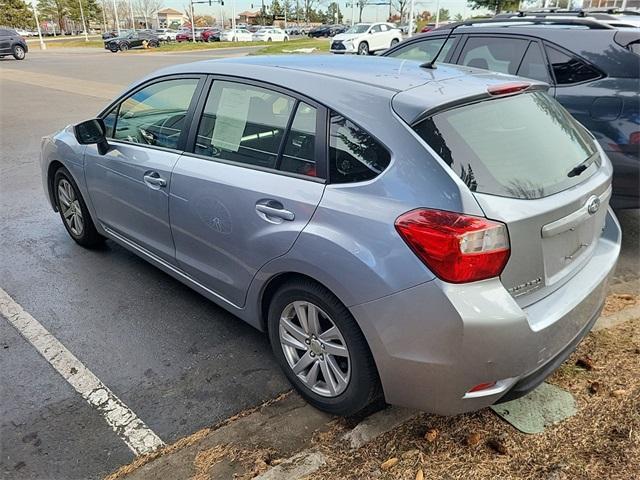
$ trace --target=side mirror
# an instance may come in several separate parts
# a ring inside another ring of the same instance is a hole
[[[96,144],[100,154],[103,155],[110,149],[106,137],[106,128],[103,119],[97,118],[78,123],[74,128],[75,137],[80,144],[85,145]]]

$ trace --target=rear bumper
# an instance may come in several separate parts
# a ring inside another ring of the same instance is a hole
[[[606,295],[609,277],[615,266],[620,249],[621,229],[613,213],[609,210],[604,232],[589,262],[569,281],[553,293],[526,308],[520,308],[498,279],[455,286],[435,280],[368,303],[350,307],[368,341],[378,368],[386,399],[390,403],[446,415],[456,414],[489,406],[504,397],[514,398],[537,386],[561,364],[590,330],[601,310]],[[478,392],[466,393],[476,384],[497,381],[496,387]]]

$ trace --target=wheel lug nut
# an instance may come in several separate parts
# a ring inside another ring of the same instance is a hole
[[[310,344],[310,340],[309,339],[305,339],[305,342],[308,346]]]
[[[311,352],[310,355],[311,357],[315,357],[315,353]]]

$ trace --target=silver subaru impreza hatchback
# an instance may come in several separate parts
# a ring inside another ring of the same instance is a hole
[[[465,67],[441,65],[436,69],[393,58],[352,58],[317,56],[206,61],[160,70],[132,86],[94,118],[42,139],[42,172],[45,191],[72,239],[88,248],[108,239],[117,242],[269,335],[275,357],[292,384],[312,405],[331,413],[350,415],[379,400],[441,414],[457,414],[521,396],[537,386],[565,360],[597,320],[620,249],[621,230],[610,207],[612,166],[593,136],[546,93],[547,85]]]

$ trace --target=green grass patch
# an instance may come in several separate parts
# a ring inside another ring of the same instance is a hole
[[[104,48],[104,44],[102,40],[92,40],[86,41],[83,39],[74,39],[68,40],[64,40],[54,41],[49,41],[45,40],[47,48],[55,49],[62,48],[75,48],[79,47],[94,48]]]
[[[262,49],[252,52],[251,55],[271,55],[297,53],[306,53],[304,52],[294,52],[298,49],[316,48],[312,53],[328,52],[330,47],[329,40],[330,39],[303,38],[282,42],[274,42]]]

